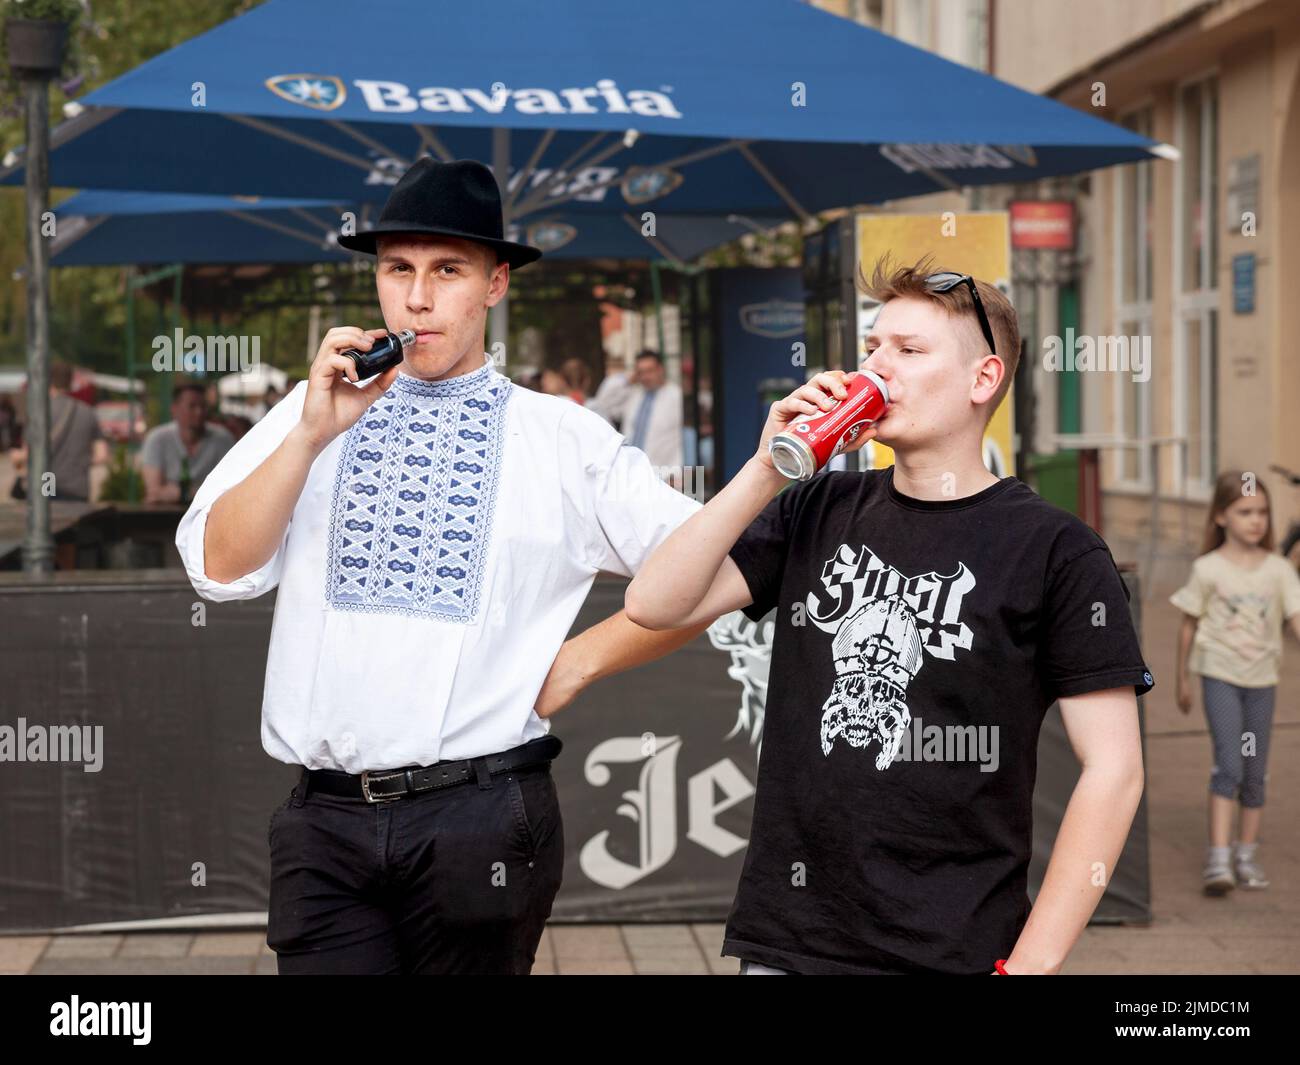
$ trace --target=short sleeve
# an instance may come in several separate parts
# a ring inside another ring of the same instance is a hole
[[[1079,552],[1048,574],[1042,607],[1038,670],[1051,699],[1132,685],[1139,696],[1153,689],[1154,679],[1144,661],[1131,614],[1128,591],[1106,544],[1094,535],[1095,543]]]
[[[1289,619],[1300,611],[1300,575],[1287,559],[1283,559],[1283,580],[1282,593],[1284,618]]]
[[[801,485],[791,484],[770,501],[744,531],[729,551],[729,555],[743,576],[751,594],[752,603],[742,609],[746,617],[756,623],[777,606],[785,567],[786,554],[794,519],[794,507]]]
[[[218,582],[206,576],[204,542],[207,519],[212,507],[221,495],[244,480],[277,448],[300,418],[308,384],[302,382],[230,448],[199,487],[177,530],[176,545],[192,584],[201,597],[214,601],[225,601],[255,598],[274,588],[280,581],[286,546],[292,527],[292,520],[273,556],[260,568],[229,583]]]
[[[161,427],[156,427],[147,434],[141,446],[139,463],[142,467],[146,466],[161,469],[163,465],[162,456],[162,439],[160,431]]]
[[[221,450],[222,457],[232,449],[236,441],[232,433],[223,426],[211,424],[207,425],[207,431],[213,433]]]
[[[1210,590],[1203,578],[1199,568],[1194,564],[1186,583],[1171,596],[1169,602],[1185,614],[1198,618],[1203,616],[1207,607]]]
[[[586,459],[584,464],[590,516],[584,538],[586,563],[597,570],[633,578],[651,554],[684,522],[703,505],[662,481],[642,450],[624,445],[623,437],[596,414],[575,404],[565,416],[569,431],[578,434]]]

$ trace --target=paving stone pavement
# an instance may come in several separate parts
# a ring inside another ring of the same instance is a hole
[[[1149,809],[1153,923],[1147,927],[1088,927],[1064,967],[1066,974],[1294,974],[1300,971],[1300,812],[1300,792],[1294,767],[1300,764],[1300,646],[1288,632],[1275,714],[1260,858],[1273,884],[1265,891],[1236,891],[1223,898],[1208,898],[1200,892],[1200,872],[1205,843],[1207,788],[1211,752],[1198,690],[1192,715],[1181,715],[1174,701],[1175,643],[1180,615],[1166,600],[1173,587],[1154,590],[1143,603],[1143,646],[1157,685],[1145,701],[1147,720],[1147,796]],[[171,974],[208,973],[275,974],[276,961],[261,931],[146,932],[0,936],[0,974]],[[550,925],[544,934],[533,971],[535,975],[736,974],[738,961],[720,957],[722,923]]]

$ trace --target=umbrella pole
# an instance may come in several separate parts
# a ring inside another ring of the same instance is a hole
[[[128,382],[128,423],[126,444],[127,488],[127,502],[134,505],[137,501],[137,487],[133,473],[135,456],[132,451],[135,441],[136,412],[135,337],[135,287],[134,283],[136,270],[135,266],[127,266],[126,271],[125,329],[126,351],[126,370]]]

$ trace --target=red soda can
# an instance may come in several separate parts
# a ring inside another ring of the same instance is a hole
[[[846,375],[844,381],[848,395],[832,409],[820,414],[800,416],[792,422],[790,428],[775,435],[768,444],[774,467],[787,478],[800,481],[808,480],[883,415],[890,401],[886,383],[873,371],[865,370]]]

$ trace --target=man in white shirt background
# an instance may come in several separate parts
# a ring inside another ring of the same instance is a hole
[[[592,398],[588,401],[587,406],[594,410],[608,421],[617,429],[622,430],[622,421],[629,393],[633,386],[632,375],[621,356],[607,356],[605,375]]]
[[[634,372],[634,385],[629,391],[622,415],[622,430],[629,444],[644,451],[654,467],[659,468],[665,476],[681,467],[683,460],[682,431],[682,393],[678,386],[668,381],[662,357],[658,353],[647,350],[638,355]]]
[[[206,480],[177,531],[177,546],[198,593],[212,600],[246,599],[278,587],[262,710],[262,741],[271,757],[304,767],[297,786],[270,819],[271,887],[268,937],[281,973],[527,973],[560,883],[565,849],[559,805],[548,765],[561,748],[545,720],[595,680],[660,657],[696,637],[705,625],[656,634],[633,624],[622,611],[569,640],[565,639],[598,571],[632,576],[652,550],[700,506],[658,481],[646,458],[593,412],[570,401],[514,387],[483,352],[487,311],[506,294],[510,271],[541,257],[537,249],[503,240],[499,194],[490,170],[469,160],[442,164],[424,158],[397,183],[374,228],[339,240],[346,248],[376,255],[376,287],[387,330],[417,333],[402,362],[361,386],[346,348],[368,348],[386,329],[334,328],[325,335],[307,378],[241,439]]]

